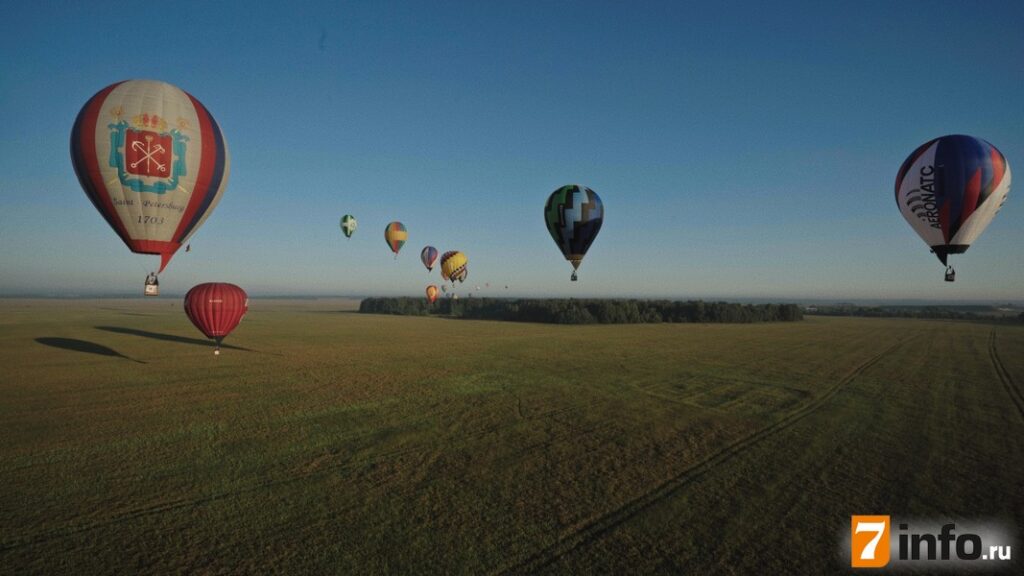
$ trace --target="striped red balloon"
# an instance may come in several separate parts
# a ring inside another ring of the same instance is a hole
[[[233,331],[247,311],[248,299],[246,292],[238,286],[228,283],[205,283],[192,287],[185,296],[184,307],[187,316],[192,322],[205,336],[216,340],[219,354],[219,347],[223,338]]]
[[[213,211],[226,187],[230,170],[230,162],[226,143],[217,122],[199,101],[179,88],[163,82],[146,80],[129,80],[108,86],[92,97],[81,110],[73,126],[70,145],[72,163],[83,190],[103,217],[132,252],[161,256],[160,272]]]

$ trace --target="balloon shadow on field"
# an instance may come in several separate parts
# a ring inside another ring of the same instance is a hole
[[[62,349],[111,357],[123,358],[135,362],[145,364],[146,362],[134,359],[124,355],[108,347],[88,341],[67,338],[53,337],[41,337],[34,340],[37,342],[44,345]]]
[[[100,307],[99,310],[111,311],[116,312],[122,315],[137,316],[148,317],[152,317],[156,316],[155,314],[134,312],[126,311],[121,309],[109,307]]]
[[[94,328],[99,330],[116,333],[136,336],[171,342],[199,345],[206,347],[211,347],[216,345],[212,339],[202,339],[185,337],[168,334],[150,332],[131,328],[107,326],[95,326]],[[250,352],[254,352],[254,350],[222,343],[219,348]]]

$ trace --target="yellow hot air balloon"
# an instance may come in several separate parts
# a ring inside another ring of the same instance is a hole
[[[468,275],[467,265],[468,261],[467,257],[462,252],[456,251],[449,251],[444,254],[441,259],[441,270],[442,278],[453,283],[457,280],[462,283]]]
[[[439,293],[438,287],[434,284],[426,286],[426,296],[429,302],[429,303],[433,304],[437,298]]]

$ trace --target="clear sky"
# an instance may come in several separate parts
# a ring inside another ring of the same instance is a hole
[[[131,254],[81,192],[68,157],[69,130],[82,104],[102,87],[127,78],[162,79],[201,99],[221,125],[231,153],[232,175],[221,204],[161,277],[163,290],[180,293],[202,281],[233,281],[254,294],[419,295],[430,279],[417,256],[424,245],[463,250],[470,258],[468,286],[491,284],[490,295],[935,299],[1024,300],[1024,200],[1013,190],[1002,211],[966,255],[954,258],[958,282],[942,283],[942,267],[899,214],[892,195],[896,170],[915,146],[951,132],[975,135],[995,144],[1024,179],[1024,1],[974,2],[359,2],[7,2],[0,24],[0,294],[136,292],[158,257]],[[602,196],[607,216],[576,281],[545,228],[541,209],[550,191],[568,182],[588,185]],[[384,225],[397,218],[407,225],[411,237],[396,263],[383,240]],[[355,214],[361,227],[351,240],[343,238],[337,223],[343,213]]]

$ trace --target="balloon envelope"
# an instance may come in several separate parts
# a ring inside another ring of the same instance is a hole
[[[405,227],[401,222],[393,221],[386,226],[385,233],[385,239],[389,247],[392,251],[397,256],[402,247],[405,243],[408,237],[407,231]]]
[[[432,268],[438,256],[438,250],[432,246],[426,246],[421,252],[421,260],[428,271],[432,271]]]
[[[468,271],[467,267],[468,261],[467,257],[462,253],[458,251],[450,251],[441,256],[441,270],[442,278],[453,283],[457,280],[462,283],[468,276]]]
[[[934,139],[920,146],[905,160],[898,173],[895,186],[896,203],[903,217],[932,250],[943,264],[947,264],[947,255],[964,253],[989,224],[1006,199],[1011,182],[1011,172],[1004,156],[992,144],[980,139],[963,135],[951,135]]]
[[[347,214],[340,219],[340,226],[343,233],[347,238],[351,238],[357,228],[358,224],[354,216]]]
[[[237,326],[247,311],[248,299],[244,290],[234,284],[226,283],[205,283],[192,287],[185,296],[184,305],[185,313],[195,326],[208,338],[215,339],[218,343]]]
[[[426,288],[426,296],[428,300],[431,304],[434,303],[438,296],[439,291],[437,285],[428,285]]]
[[[550,234],[566,259],[577,269],[593,241],[599,232],[603,222],[603,205],[600,198],[592,189],[578,185],[568,185],[555,190],[549,197],[545,205],[544,214],[546,225]]]
[[[161,255],[161,272],[173,255],[206,220],[218,203],[226,187],[230,170],[230,162],[226,143],[217,122],[199,101],[179,88],[163,82],[146,80],[128,80],[106,87],[91,98],[79,112],[72,130],[70,147],[72,163],[83,190],[106,221],[133,252]]]

